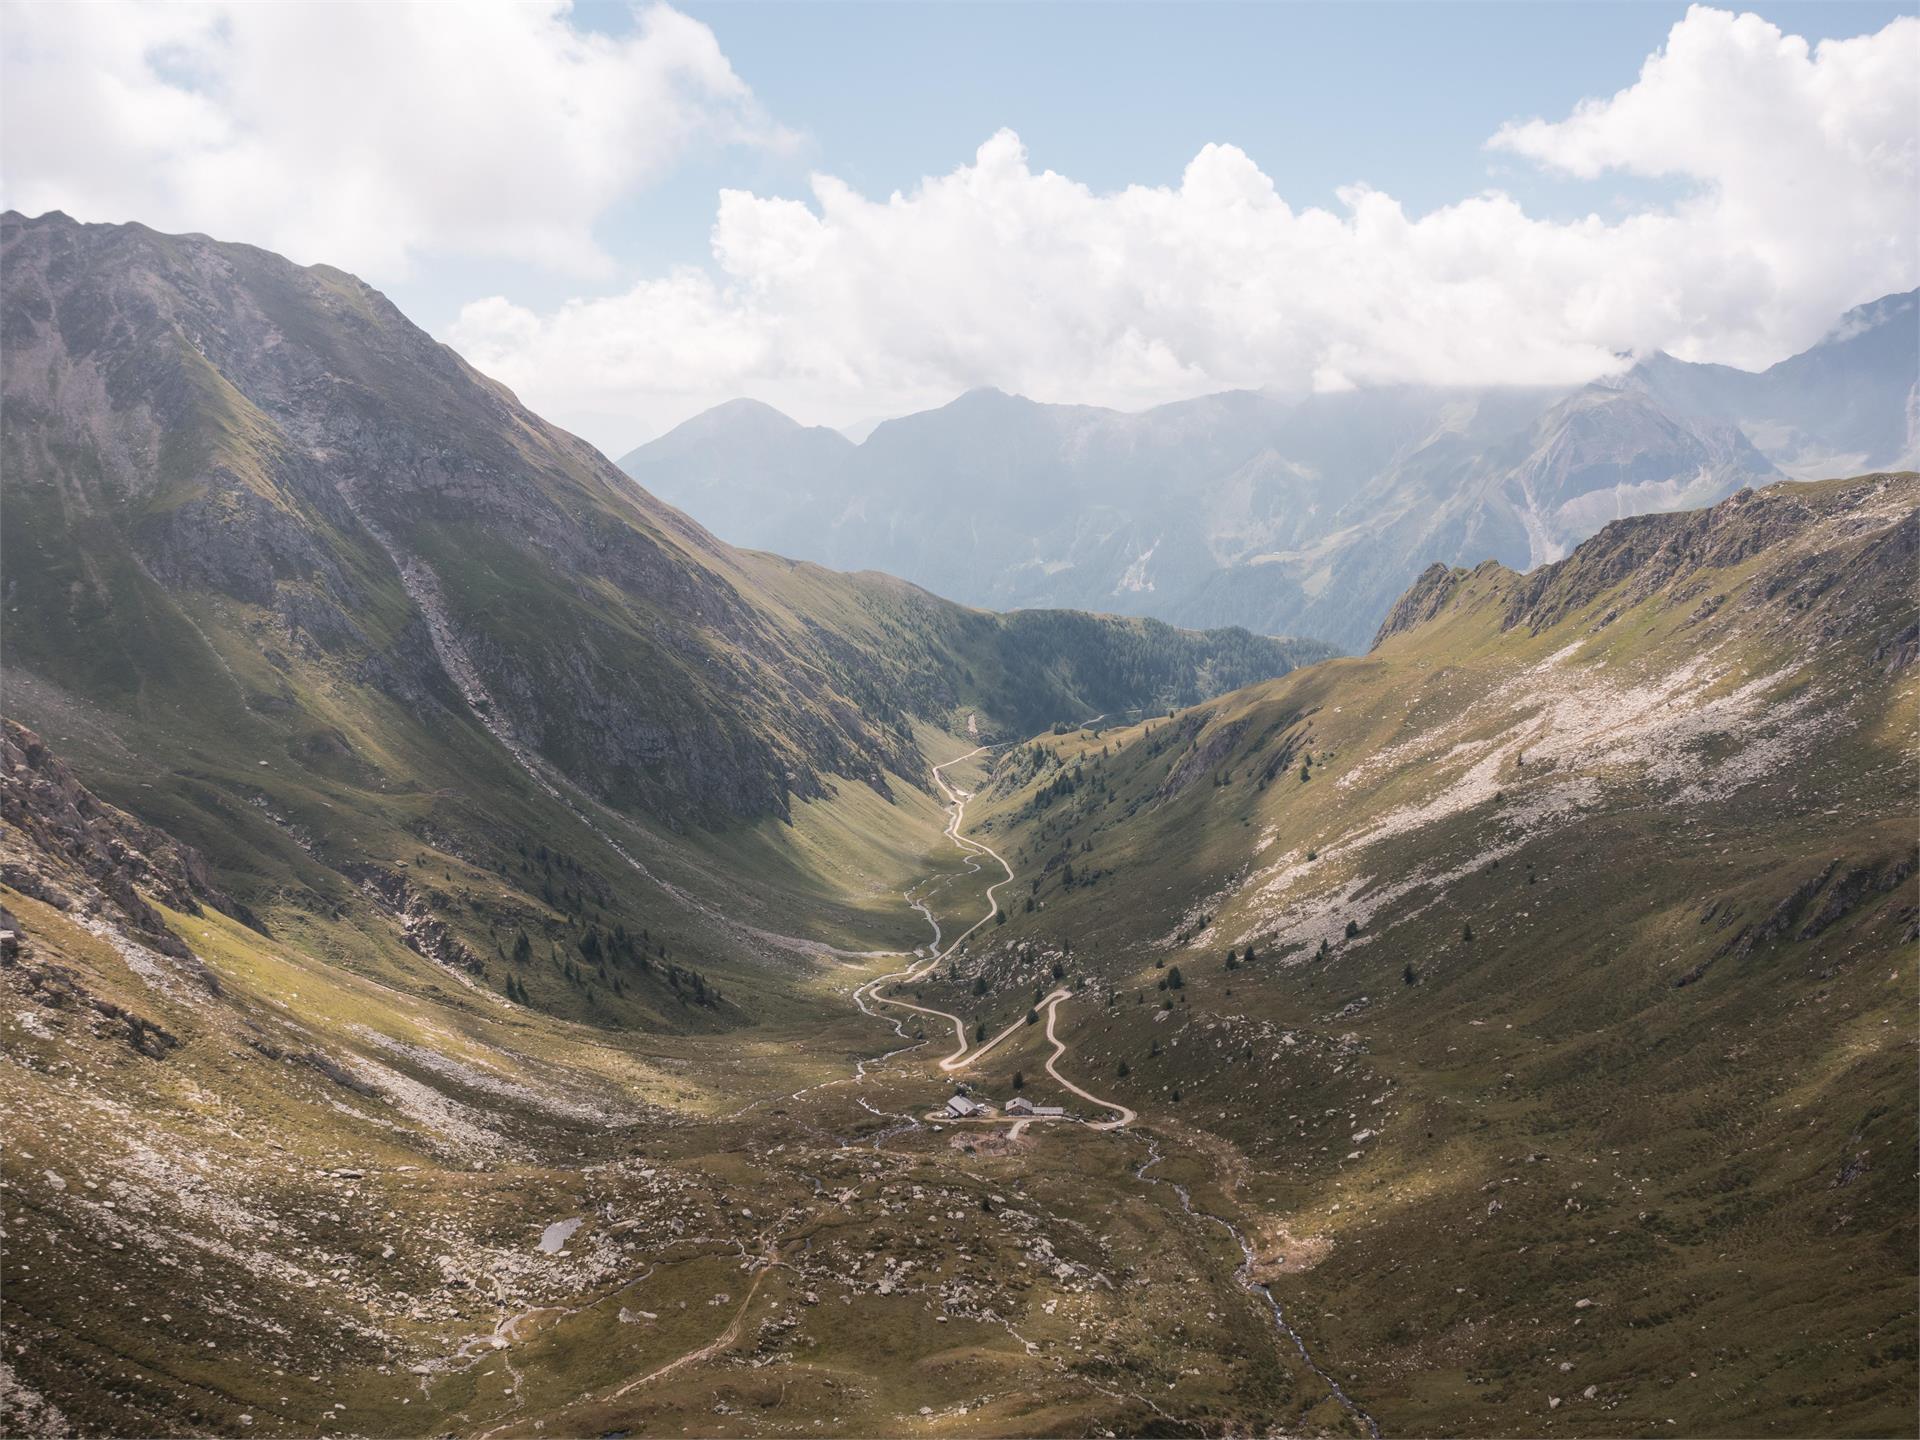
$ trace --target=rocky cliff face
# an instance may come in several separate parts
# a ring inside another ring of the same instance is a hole
[[[1451,599],[1456,587],[1466,572],[1437,563],[1428,567],[1391,608],[1374,637],[1373,647],[1392,636],[1414,628],[1437,615]]]
[[[0,882],[57,910],[93,918],[170,955],[185,957],[189,951],[148,898],[190,915],[200,915],[203,903],[245,915],[215,887],[208,867],[196,851],[94,796],[34,732],[8,719],[0,722]]]

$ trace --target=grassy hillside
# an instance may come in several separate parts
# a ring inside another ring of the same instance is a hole
[[[990,859],[941,839],[941,810],[908,786],[848,783],[676,858],[756,880],[707,912],[706,943],[728,949],[722,999],[706,1008],[661,966],[622,968],[634,1022],[569,1007],[599,974],[581,953],[504,962],[533,1005],[460,968],[391,882],[366,878],[399,912],[371,928],[358,908],[250,929],[205,863],[163,831],[102,805],[32,736],[10,736],[0,894],[24,940],[1,972],[8,987],[9,1403],[28,1432],[548,1433],[1227,1433],[1262,1427],[1353,1434],[1885,1434],[1913,1419],[1915,870],[1910,819],[1916,629],[1909,596],[1920,482],[1910,476],[1777,488],[1692,515],[1622,523],[1534,578],[1490,568],[1429,574],[1373,650],[1153,719],[1055,732],[993,751],[921,730],[969,824],[1016,872],[989,915]],[[942,1121],[951,1035],[931,1010],[1010,1037],[958,1073],[981,1097],[1067,1105],[1064,1124]],[[767,918],[854,948],[945,949],[886,995],[924,1010],[872,1010],[855,990],[908,961],[780,940]],[[500,883],[437,850],[387,858],[407,886],[452,897]],[[611,868],[625,863],[564,804],[531,816]],[[602,903],[585,871],[555,863],[558,925]],[[1047,1071],[1056,1026],[1062,1077],[1138,1115],[1121,1129]],[[616,869],[608,910],[636,902]]]
[[[1264,1240],[1277,1291],[1388,1429],[1443,1433],[1719,1433],[1898,1433],[1913,1414],[1915,868],[1910,760],[1915,716],[1913,572],[1920,486],[1909,476],[1776,488],[1691,516],[1622,521],[1558,566],[1525,578],[1492,566],[1430,577],[1425,613],[1362,658],[1332,662],[1164,719],[1034,741],[1001,762],[976,831],[1012,858],[1026,889],[991,948],[927,1003],[980,1008],[990,1027],[1027,1003],[1042,958],[1065,947],[1094,1004],[1075,1056],[1080,1070],[1180,1140],[1191,1180]]]

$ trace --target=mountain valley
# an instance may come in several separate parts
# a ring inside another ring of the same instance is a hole
[[[626,478],[346,274],[203,238],[8,214],[4,222],[4,768],[0,770],[0,1101],[8,1112],[0,1406],[9,1435],[1893,1434],[1915,1425],[1916,959],[1920,914],[1912,761],[1920,698],[1920,489],[1879,391],[1844,410],[1658,364],[1573,396],[1356,393],[1287,413],[1244,394],[1135,418],[974,394],[924,421],[941,496],[870,521],[977,603],[1023,604],[986,542],[1036,532],[1034,454],[1083,451],[1101,484],[1156,490],[1148,427],[1209,438],[1260,539],[1181,602],[1196,620],[1250,612],[1339,644],[1063,609],[979,611],[897,579],[736,548],[673,507],[705,483],[684,435]],[[711,423],[759,436],[740,516],[829,500],[849,446],[747,409]],[[1121,610],[1109,576],[1161,541],[1092,508],[1061,603]],[[1294,427],[1315,520],[1273,504],[1235,420]],[[1351,532],[1331,455],[1357,447],[1393,495]],[[1882,344],[1900,305],[1833,344]],[[910,449],[904,420],[858,450]]]

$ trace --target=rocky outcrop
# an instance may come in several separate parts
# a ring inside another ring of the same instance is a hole
[[[1437,563],[1430,565],[1390,609],[1375,635],[1369,648],[1375,648],[1393,636],[1412,629],[1438,615],[1451,600],[1461,582],[1469,572]]]
[[[407,877],[384,867],[368,864],[358,864],[342,867],[374,901],[377,907],[399,923],[404,943],[417,954],[444,966],[471,974],[481,974],[485,967],[480,957],[435,913],[432,897],[416,888]]]
[[[0,965],[21,995],[45,1010],[80,1016],[96,1036],[118,1039],[146,1058],[162,1061],[181,1044],[180,1040],[156,1021],[93,993],[74,969],[16,949],[0,952]]]
[[[199,853],[94,796],[32,731],[10,720],[0,720],[0,817],[7,829],[0,841],[0,879],[17,890],[64,910],[80,907],[92,914],[107,909],[146,945],[181,958],[189,952],[148,898],[187,914],[200,915],[203,902],[226,911],[235,907],[214,885]]]
[[[1674,979],[1675,989],[1697,983],[1717,961],[1730,956],[1743,961],[1763,948],[1791,941],[1810,942],[1875,898],[1901,890],[1920,867],[1920,851],[1897,857],[1885,856],[1849,864],[1835,858],[1783,896],[1760,922],[1743,925],[1707,957]],[[1731,924],[1736,912],[1715,902],[1701,917],[1702,925],[1717,917],[1721,929]],[[1906,925],[1906,911],[1894,915],[1895,922]],[[1909,943],[1911,937],[1903,935],[1900,943]]]
[[[1857,633],[1886,604],[1893,583],[1910,578],[1920,532],[1920,478],[1907,472],[1812,485],[1791,483],[1741,492],[1706,510],[1632,517],[1608,525],[1565,560],[1523,576],[1509,591],[1505,623],[1538,633],[1607,596],[1612,609],[1622,611],[1656,594],[1704,602],[1688,586],[1705,572],[1730,570],[1764,554],[1776,557],[1763,584],[1747,587],[1746,604],[1809,618],[1821,638]],[[1890,636],[1876,638],[1876,650],[1894,642]]]
[[[1890,674],[1909,666],[1920,653],[1920,632],[1910,601],[1911,578],[1920,559],[1920,475],[1905,472],[1810,484],[1794,482],[1741,492],[1706,510],[1636,516],[1613,522],[1562,560],[1520,576],[1493,566],[1504,590],[1503,626],[1539,634],[1605,601],[1592,626],[1598,629],[1654,596],[1681,610],[1690,626],[1716,621],[1768,632],[1785,631],[1809,644],[1845,643],[1861,648],[1871,666]],[[1469,572],[1435,564],[1396,603],[1373,644],[1432,620],[1448,608]],[[1734,606],[1714,578],[1759,560],[1764,569],[1739,585]]]

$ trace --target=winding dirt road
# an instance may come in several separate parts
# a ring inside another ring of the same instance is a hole
[[[628,1381],[609,1393],[605,1400],[618,1399],[638,1388],[690,1365],[703,1362],[730,1348],[739,1340],[745,1320],[756,1294],[765,1278],[774,1268],[783,1268],[776,1252],[755,1269],[747,1290],[727,1327],[710,1342],[687,1352],[649,1372]]]
[[[955,1014],[880,994],[881,988],[897,981],[910,983],[932,972],[974,933],[993,920],[998,911],[996,892],[1016,877],[1010,863],[992,847],[959,833],[971,793],[949,784],[944,771],[993,747],[981,746],[932,769],[933,777],[948,801],[950,813],[945,833],[968,857],[988,857],[1002,868],[1005,877],[986,888],[987,913],[942,948],[938,923],[924,906],[919,906],[933,924],[936,938],[932,953],[922,962],[870,981],[855,990],[854,999],[864,1013],[872,1014],[865,1000],[951,1022],[956,1038],[956,1049],[938,1062],[941,1071],[952,1074],[962,1073],[1028,1024],[1022,1017],[970,1050],[965,1021]],[[1045,1062],[1045,1069],[1064,1089],[1096,1106],[1112,1111],[1115,1118],[1102,1122],[1088,1122],[1090,1129],[1105,1130],[1121,1129],[1138,1118],[1132,1109],[1090,1093],[1065,1077],[1055,1065],[1070,1048],[1056,1035],[1055,1022],[1060,1003],[1073,997],[1070,990],[1060,987],[1044,998],[1037,1008],[1046,1011],[1046,1036],[1055,1051]]]
[[[1068,1046],[1055,1034],[1055,1022],[1060,1001],[1068,997],[1065,992],[1056,992],[1048,1001],[1046,1025],[1046,1037],[1054,1046],[1054,1054],[1045,1061],[1045,1069],[1063,1088],[1093,1104],[1113,1110],[1115,1118],[1102,1122],[1087,1122],[1090,1129],[1105,1131],[1124,1128],[1138,1117],[1132,1109],[1090,1093],[1071,1081],[1056,1068],[1056,1061],[1065,1056]]]

